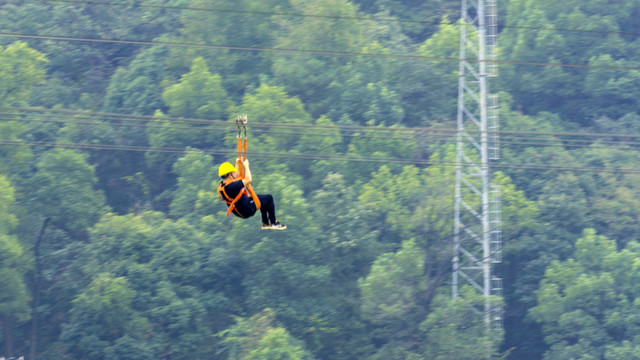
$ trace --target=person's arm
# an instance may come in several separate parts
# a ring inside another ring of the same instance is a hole
[[[245,186],[251,183],[252,181],[252,177],[251,172],[249,168],[249,162],[248,160],[244,160],[243,164],[244,168],[244,179],[242,179],[243,185],[245,185]]]

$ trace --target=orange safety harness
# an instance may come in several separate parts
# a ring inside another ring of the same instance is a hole
[[[235,205],[243,195],[251,196],[256,206],[256,209],[259,210],[261,206],[260,202],[256,194],[252,188],[251,183],[244,186],[235,198],[228,196],[225,190],[225,186],[229,184],[232,180],[225,180],[220,183],[218,187],[218,195],[228,206],[227,216],[233,212],[244,219],[244,216],[237,209]],[[248,121],[246,115],[238,115],[236,121],[238,128],[237,144],[238,148],[238,155],[235,166],[238,170],[240,175],[239,178],[233,179],[235,181],[244,179],[245,171],[243,163],[247,158],[247,133],[246,126]]]
[[[218,192],[219,196],[228,206],[227,216],[233,212],[240,217],[244,218],[245,216],[240,213],[237,209],[235,205],[244,194],[245,196],[246,188],[243,187],[236,197],[232,198],[227,194],[225,190],[225,186],[229,184],[232,181],[222,181],[218,187]]]

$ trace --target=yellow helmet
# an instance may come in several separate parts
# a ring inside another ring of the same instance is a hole
[[[230,163],[228,162],[223,162],[219,167],[219,175],[220,177],[224,176],[228,174],[236,171],[235,167]]]

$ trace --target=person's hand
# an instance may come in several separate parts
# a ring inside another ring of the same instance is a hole
[[[243,165],[246,167],[249,167],[249,160],[247,159],[243,161]]]

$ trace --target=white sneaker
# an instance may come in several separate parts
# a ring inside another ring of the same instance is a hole
[[[275,230],[283,230],[287,228],[287,226],[280,223],[280,222],[277,221],[269,227],[270,229]]]

